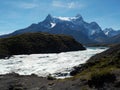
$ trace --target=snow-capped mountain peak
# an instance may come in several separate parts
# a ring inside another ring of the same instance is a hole
[[[44,23],[43,26],[47,28],[53,28],[57,23],[65,23],[66,22],[67,24],[66,25],[70,25],[68,24],[70,21],[73,25],[72,26],[74,26],[74,25],[80,25],[81,24],[81,25],[84,24],[84,21],[82,17],[80,14],[78,14],[75,17],[61,17],[60,15],[59,17],[53,16],[49,14],[47,16],[44,21],[43,21]],[[68,22],[68,23],[67,23]]]
[[[58,16],[60,17],[53,16],[52,17],[49,13],[45,20],[52,22],[56,22],[65,21],[83,21],[83,19],[81,15],[79,14],[78,14],[74,17],[64,17]]]
[[[61,17],[51,16],[50,14],[46,17],[45,22],[48,22],[44,24],[44,27],[48,28],[49,29],[50,29],[61,23],[63,26],[60,27],[59,28],[63,27],[62,28],[62,30],[69,28],[69,30],[80,31],[81,29],[85,30],[82,32],[88,35],[87,36],[91,37],[92,36],[95,34],[99,34],[100,33],[104,34],[99,25],[95,22],[88,23],[84,21],[81,15],[79,14],[75,15],[77,16],[71,17]]]
[[[79,14],[78,14],[74,17],[78,20],[83,20],[82,16]]]
[[[104,32],[107,36],[111,31],[115,31],[111,28],[106,28],[104,31]]]
[[[105,34],[106,35],[110,37],[112,37],[116,35],[120,34],[120,30],[115,30],[111,28],[107,28],[103,30]]]

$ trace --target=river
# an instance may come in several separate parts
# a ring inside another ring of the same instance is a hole
[[[64,52],[60,53],[44,54],[39,54],[23,55],[15,55],[8,59],[0,59],[0,74],[4,74],[14,72],[19,73],[21,75],[25,75],[36,74],[36,75],[45,77],[50,74],[55,77],[60,78],[69,77],[69,73],[72,69],[73,67],[78,65],[81,64],[85,63],[90,57],[98,53],[100,53],[106,50],[108,48],[102,47],[88,47],[87,50],[81,51]],[[59,76],[59,74],[64,74],[63,76]]]

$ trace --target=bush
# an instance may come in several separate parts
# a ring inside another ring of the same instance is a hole
[[[23,86],[24,85],[18,84],[19,85],[16,84],[12,85],[10,85],[8,90],[26,90],[28,89]]]
[[[50,73],[47,77],[48,80],[54,80],[57,79],[52,76],[51,75]]]
[[[99,88],[103,87],[105,83],[110,83],[115,81],[116,80],[116,76],[108,71],[104,70],[103,71],[95,72],[91,74],[91,78],[88,82],[88,85],[91,87]]]

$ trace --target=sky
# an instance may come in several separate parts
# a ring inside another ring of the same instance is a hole
[[[77,14],[81,14],[84,19],[86,22],[90,22],[94,21],[98,23],[102,29],[108,28],[112,28],[116,30],[120,30],[120,0],[0,0],[0,34],[5,34],[13,32],[13,31],[21,29],[27,27],[33,23],[37,23],[43,21],[48,14],[50,14],[53,16],[62,16],[73,17],[77,15]]]

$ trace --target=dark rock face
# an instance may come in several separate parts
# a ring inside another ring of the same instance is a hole
[[[7,38],[0,39],[0,56],[1,58],[6,56],[15,55],[24,54],[28,54],[45,53],[56,53],[69,51],[84,50],[86,49],[81,45],[81,44],[76,41],[72,37],[63,35],[55,35],[43,33],[28,33],[20,35]]]

